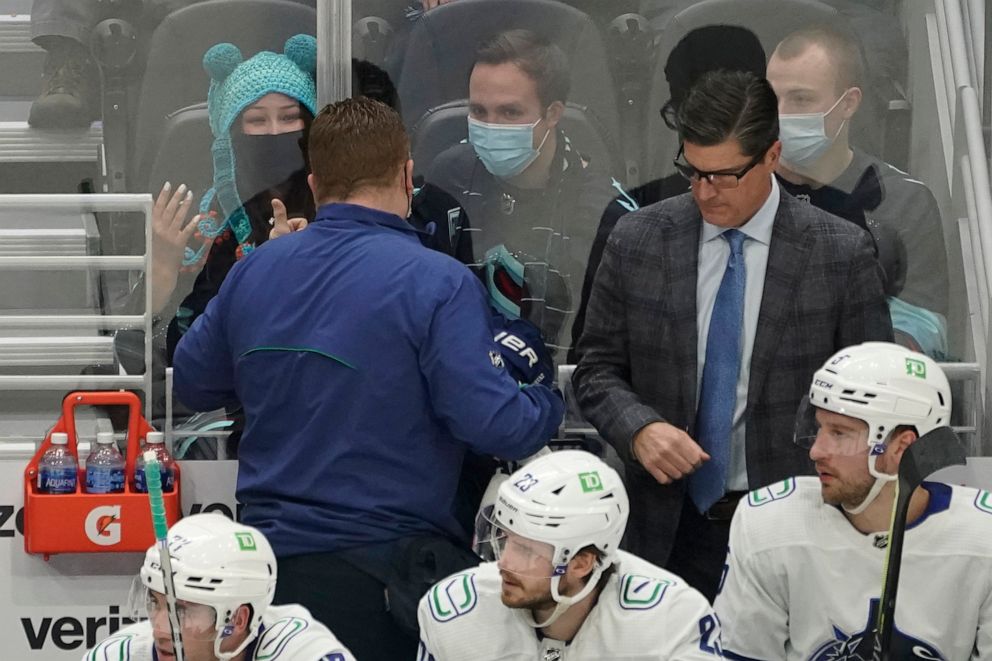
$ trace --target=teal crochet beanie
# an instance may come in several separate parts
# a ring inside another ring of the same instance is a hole
[[[225,220],[218,224],[210,218],[201,219],[199,230],[207,237],[217,236],[229,225],[244,254],[255,248],[251,241],[251,224],[242,207],[243,203],[235,185],[235,160],[231,140],[231,129],[241,112],[267,94],[280,93],[300,102],[312,115],[316,116],[316,91],[315,80],[317,49],[316,41],[313,36],[299,34],[288,39],[281,54],[263,50],[246,61],[236,45],[229,43],[219,43],[210,48],[203,57],[203,65],[211,80],[208,95],[208,114],[214,141],[212,147],[214,172],[213,187],[201,198],[200,213],[206,214],[216,196]],[[188,249],[185,262],[191,265],[200,259],[202,249],[198,253]]]

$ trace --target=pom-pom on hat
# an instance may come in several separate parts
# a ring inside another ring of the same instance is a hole
[[[295,35],[287,40],[282,55],[264,50],[244,62],[239,48],[232,43],[220,43],[210,48],[204,56],[203,65],[211,80],[208,98],[208,108],[212,132],[216,138],[227,134],[235,120],[244,109],[268,93],[281,93],[298,101],[312,113],[316,114],[316,91],[314,79],[316,68],[316,40],[310,35]]]
[[[226,221],[218,225],[209,218],[200,221],[200,232],[209,237],[218,236],[226,224],[230,226],[244,254],[252,250],[250,222],[242,207],[243,203],[235,185],[235,159],[231,143],[231,129],[241,112],[267,94],[281,93],[297,101],[312,115],[316,115],[316,90],[315,81],[317,45],[313,36],[298,34],[288,39],[281,54],[263,50],[246,61],[238,47],[230,43],[218,43],[204,54],[203,65],[211,80],[208,95],[208,114],[214,141],[212,147],[214,170],[213,187],[201,199],[200,212],[206,214],[216,195]],[[201,254],[188,249],[185,264],[196,263]]]

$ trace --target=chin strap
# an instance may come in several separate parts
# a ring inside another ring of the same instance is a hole
[[[873,451],[868,460],[869,473],[876,479],[865,499],[856,507],[850,508],[846,505],[842,505],[843,509],[849,514],[854,515],[860,514],[867,509],[880,493],[885,484],[896,480],[898,476],[882,473],[877,470],[876,466],[877,454]],[[884,451],[884,446],[880,446],[882,451]]]
[[[562,575],[558,574],[551,579],[551,589],[552,597],[557,604],[551,615],[544,621],[539,623],[534,619],[532,610],[526,610],[521,613],[525,620],[530,626],[540,629],[551,625],[570,607],[586,598],[596,587],[605,568],[597,565],[583,588],[576,595],[570,596],[561,595],[558,589]]]

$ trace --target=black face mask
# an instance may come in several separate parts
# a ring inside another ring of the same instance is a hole
[[[232,135],[232,146],[235,156],[235,181],[242,203],[247,202],[260,193],[276,187],[288,180],[293,174],[307,168],[301,148],[302,130],[281,134],[247,135],[237,132]]]

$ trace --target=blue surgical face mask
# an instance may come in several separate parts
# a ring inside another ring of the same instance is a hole
[[[782,148],[781,156],[785,163],[807,168],[816,163],[833,144],[847,120],[843,121],[835,134],[831,137],[827,136],[825,125],[826,116],[832,112],[846,95],[845,92],[826,112],[802,114],[780,114],[779,119]]]
[[[537,159],[550,131],[550,127],[546,132],[539,146],[535,149],[533,145],[533,130],[541,120],[528,124],[493,124],[479,121],[469,117],[468,122],[469,141],[473,146],[479,158],[490,173],[499,178],[508,178],[519,174]]]

